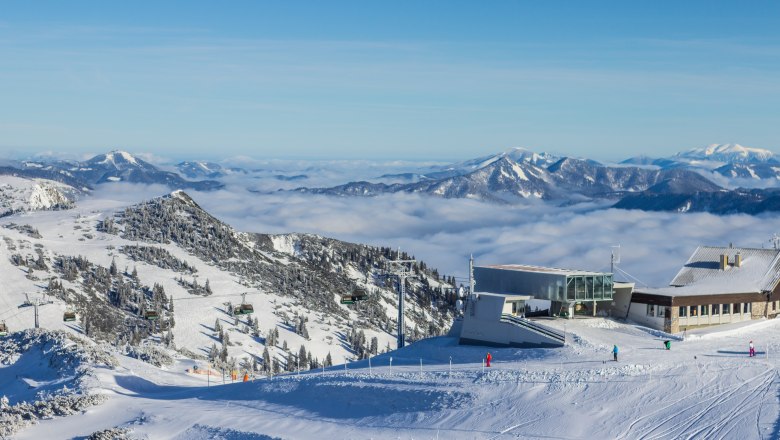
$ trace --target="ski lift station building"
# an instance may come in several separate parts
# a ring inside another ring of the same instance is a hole
[[[522,265],[474,266],[475,292],[485,292],[508,295],[525,295],[538,300],[547,300],[551,302],[550,313],[557,316],[589,315],[610,314],[617,296],[630,295],[632,284],[614,282],[612,273],[585,271]],[[525,304],[511,304],[515,310],[523,310]]]
[[[555,347],[565,345],[565,335],[558,331],[535,320],[526,319],[526,304],[532,300],[546,300],[550,302],[549,314],[559,316],[609,314],[617,304],[616,295],[623,298],[620,302],[626,309],[630,301],[632,284],[614,283],[612,273],[595,272],[521,265],[498,265],[494,266],[478,266],[473,268],[474,292],[465,300],[463,317],[460,326],[460,343],[486,345],[522,347]]]

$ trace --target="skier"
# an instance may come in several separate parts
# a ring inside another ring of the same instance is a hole
[[[488,367],[492,366],[490,365],[492,358],[492,357],[490,353],[488,351],[486,358],[486,366]]]
[[[755,350],[754,345],[752,339],[749,343],[749,357],[754,357],[755,355]]]
[[[243,377],[243,382],[248,382],[249,379],[248,372],[245,372],[244,376]]]
[[[614,361],[618,362],[618,349],[617,345],[613,345],[613,350],[612,350],[614,358]]]

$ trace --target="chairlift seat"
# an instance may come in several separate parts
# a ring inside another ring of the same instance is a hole
[[[74,312],[65,312],[63,316],[63,321],[66,322],[71,322],[76,320],[76,313]]]
[[[242,314],[250,314],[254,312],[253,306],[252,304],[244,303],[246,304],[241,304],[239,307],[239,313]]]
[[[0,323],[0,336],[6,336],[8,333],[8,328],[6,324],[4,323]]]
[[[367,300],[368,298],[368,293],[365,289],[361,288],[355,288],[351,294],[343,294],[341,297],[341,304],[354,304],[355,302]]]
[[[144,318],[151,321],[160,319],[159,318],[159,316],[157,312],[155,311],[146,311],[144,315]]]

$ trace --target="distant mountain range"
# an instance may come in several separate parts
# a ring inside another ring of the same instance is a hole
[[[694,190],[717,191],[721,188],[694,171],[676,169],[664,170],[648,169],[637,167],[609,167],[590,160],[563,158],[549,164],[545,161],[514,161],[511,154],[503,154],[495,160],[486,160],[472,171],[467,170],[473,166],[467,165],[465,174],[457,174],[465,168],[453,167],[446,170],[447,177],[431,177],[412,183],[401,183],[391,184],[363,182],[353,182],[330,188],[298,188],[298,192],[345,196],[370,196],[394,192],[421,193],[446,198],[466,198],[505,203],[513,203],[528,199],[563,200],[598,198],[620,198],[626,193],[643,191],[672,178]]]
[[[486,156],[442,166],[431,166],[394,174],[385,174],[369,180],[353,181],[330,187],[298,187],[295,192],[339,196],[373,196],[392,193],[413,193],[448,199],[465,198],[503,204],[513,204],[535,199],[564,204],[593,200],[614,201],[615,208],[682,211],[704,211],[716,213],[740,212],[751,213],[780,210],[775,200],[778,191],[770,188],[780,185],[780,159],[772,151],[733,144],[714,144],[659,158],[637,156],[616,164],[605,164],[586,158],[564,157],[517,148]],[[203,161],[183,161],[171,167],[176,171],[166,171],[124,151],[113,151],[82,162],[62,160],[46,161],[29,160],[0,166],[0,174],[22,178],[55,181],[74,189],[63,191],[70,194],[91,190],[94,186],[112,182],[124,182],[165,185],[173,189],[188,189],[206,191],[222,188],[224,178],[245,176],[304,182],[310,178],[307,174],[275,174],[278,170],[252,170]]]
[[[622,164],[631,165],[654,166],[662,169],[677,168],[684,168],[702,171],[707,170],[732,179],[746,178],[751,179],[780,179],[780,159],[773,152],[763,149],[745,147],[738,144],[713,144],[706,147],[693,149],[665,158],[650,158],[646,156],[639,156],[624,160]]]
[[[725,213],[738,212],[753,213],[780,210],[780,203],[776,203],[777,191],[770,189],[725,188],[711,180],[718,175],[737,183],[750,179],[772,187],[780,177],[780,161],[771,151],[732,144],[714,144],[706,147],[693,149],[663,158],[635,157],[614,165],[606,165],[593,160],[557,156],[515,148],[493,155],[417,172],[381,176],[380,179],[396,178],[400,182],[392,183],[360,181],[326,188],[298,187],[297,192],[342,196],[370,196],[399,192],[424,194],[445,198],[467,198],[502,203],[519,203],[529,199],[539,199],[562,203],[599,199],[616,200],[615,208]]]
[[[0,174],[9,174],[31,178],[42,178],[57,181],[80,189],[89,189],[96,185],[112,182],[124,182],[148,184],[161,184],[176,189],[212,190],[221,188],[223,184],[214,180],[189,181],[174,172],[165,171],[124,151],[114,151],[104,154],[98,155],[84,162],[59,160],[51,161],[23,161],[12,167],[7,166],[0,168]]]

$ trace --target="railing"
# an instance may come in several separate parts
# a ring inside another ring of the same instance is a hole
[[[565,334],[562,333],[548,327],[537,324],[531,321],[508,314],[501,314],[501,321],[510,323],[527,329],[534,332],[553,339],[562,343],[565,344]]]

